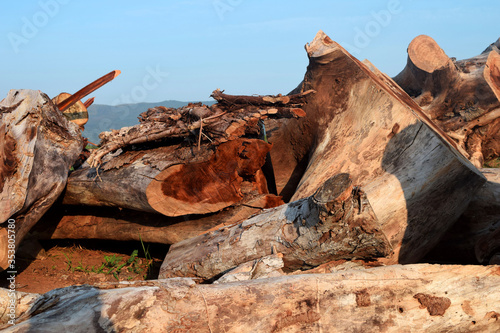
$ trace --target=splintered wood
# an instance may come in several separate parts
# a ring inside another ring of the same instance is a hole
[[[15,243],[17,247],[31,228],[52,205],[65,188],[69,170],[81,151],[82,147],[82,138],[77,126],[67,120],[47,96],[39,91],[29,90],[11,90],[8,95],[0,104],[0,222],[2,223],[10,218],[15,219]],[[8,232],[7,225],[3,224],[0,228],[0,269],[6,269],[8,261],[7,248]]]
[[[246,134],[255,133],[257,123],[267,117],[286,118],[295,118],[304,117],[305,113],[297,102],[303,101],[306,96],[315,92],[309,91],[285,99],[281,97],[262,97],[262,104],[256,103],[252,100],[248,101],[244,99],[236,100],[241,103],[221,102],[210,107],[199,104],[192,104],[177,109],[162,107],[152,108],[140,115],[140,124],[122,129],[118,131],[106,132],[101,133],[101,148],[92,153],[87,162],[93,167],[100,164],[103,156],[122,147],[150,142],[165,139],[180,137],[191,137],[195,133],[196,138],[216,144],[236,139]],[[221,95],[217,89],[213,94],[224,101],[225,95]]]
[[[323,184],[311,197],[293,202],[262,213],[237,225],[213,231],[173,245],[166,257],[161,269],[160,278],[183,276],[199,277],[208,280],[221,273],[251,260],[270,255],[275,251],[282,253],[285,269],[290,270],[311,268],[335,259],[367,259],[387,256],[391,251],[389,243],[381,231],[377,220],[362,190],[354,189],[348,174],[339,174]]]

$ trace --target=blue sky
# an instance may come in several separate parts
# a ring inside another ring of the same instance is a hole
[[[367,58],[381,70],[394,77],[406,64],[406,47],[416,35],[426,34],[434,38],[450,57],[461,59],[477,55],[500,37],[498,18],[500,11],[500,1],[355,0],[347,1],[272,1],[246,0],[110,1],[42,0],[38,1],[2,1],[0,8],[0,100],[12,89],[38,89],[52,97],[63,91],[72,93],[115,68],[123,73],[113,81],[92,94],[98,104],[122,104],[132,102],[155,102],[171,99],[187,101],[208,100],[212,90],[220,88],[231,94],[286,94],[302,80],[308,61],[303,46],[314,38],[317,31],[321,29],[361,60]]]

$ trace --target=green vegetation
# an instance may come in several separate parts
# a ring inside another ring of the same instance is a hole
[[[85,265],[80,261],[75,267],[71,257],[64,253],[66,260],[67,270],[73,272],[81,272],[98,274],[113,275],[116,280],[120,280],[120,275],[124,269],[130,274],[134,274],[138,275],[143,274],[143,278],[146,278],[153,261],[147,249],[144,248],[144,244],[141,241],[146,257],[146,263],[144,264],[138,257],[139,252],[137,249],[132,252],[130,257],[124,262],[123,257],[114,255],[110,256],[104,256],[102,264],[98,267]],[[124,277],[128,280],[135,278],[130,275]]]
[[[487,162],[485,162],[484,167],[489,168],[500,168],[500,158],[496,158],[496,159],[491,160]]]

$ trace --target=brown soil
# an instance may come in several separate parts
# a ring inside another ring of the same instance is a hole
[[[21,292],[42,293],[58,288],[74,285],[88,284],[92,285],[104,282],[133,281],[157,278],[160,266],[168,249],[166,245],[144,244],[148,254],[147,259],[140,242],[125,243],[121,242],[97,241],[50,241],[41,243],[28,241],[22,244],[16,255],[16,290]],[[1,272],[0,277],[0,287],[8,288],[7,272]],[[137,249],[137,257],[131,258],[133,251]],[[37,257],[28,259],[29,255]]]

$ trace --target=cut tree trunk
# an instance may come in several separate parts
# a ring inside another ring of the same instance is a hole
[[[206,214],[216,212],[238,202],[243,199],[242,186],[245,177],[249,178],[253,185],[261,194],[268,193],[266,180],[261,170],[271,146],[263,141],[255,139],[251,140],[238,139],[221,144],[208,161],[195,163],[173,165],[165,169],[153,179],[146,190],[148,202],[155,210],[167,216],[177,216],[193,214]]]
[[[150,242],[170,245],[199,235],[214,229],[239,223],[251,216],[259,213],[264,209],[274,207],[283,203],[280,198],[274,195],[265,194],[249,197],[245,200],[219,212],[212,214],[175,217],[169,217],[156,213],[148,213],[127,209],[107,207],[72,206],[54,205],[31,231],[30,236],[36,239],[89,239]]]
[[[155,148],[127,151],[115,156],[107,156],[99,168],[85,167],[74,172],[70,175],[63,203],[69,205],[111,206],[153,213],[157,212],[173,217],[184,215],[213,213],[232,205],[249,201],[255,195],[268,193],[266,180],[260,168],[265,164],[265,157],[271,146],[263,141],[256,139],[236,139],[221,144],[212,151],[214,147],[204,144],[199,152],[195,152],[196,148],[183,146],[182,144],[167,145]]]
[[[500,252],[500,169],[494,169],[486,168],[481,170],[488,180],[476,194],[465,211],[454,226],[428,255],[425,260],[433,261],[467,264],[499,264],[497,256]]]
[[[374,332],[496,332],[500,330],[498,302],[500,298],[500,285],[499,270],[497,266],[444,266],[423,264],[402,266],[398,265],[361,270],[353,270],[336,273],[288,276],[223,284],[199,285],[189,278],[102,285],[101,289],[89,286],[74,286],[50,291],[39,298],[16,320],[17,325],[10,327],[6,326],[5,332],[25,332],[33,329],[46,332],[236,332]]]
[[[430,37],[422,35],[415,38],[408,47],[408,59],[406,67],[394,79],[423,109],[426,114],[435,122],[464,149],[468,151],[468,157],[476,167],[482,167],[484,162],[500,157],[500,54],[498,48],[494,44],[481,54],[473,58],[457,61],[450,59],[434,40]]]
[[[339,174],[324,183],[312,196],[262,213],[233,227],[222,228],[175,244],[171,247],[161,267],[159,278],[180,276],[185,277],[199,277],[205,280],[211,279],[227,270],[246,262],[276,253],[282,253],[285,270],[305,269],[314,267],[335,259],[368,259],[387,256],[390,252],[389,243],[381,231],[376,218],[363,192],[359,188],[353,189],[352,182],[347,174]]]
[[[84,126],[88,121],[88,117],[87,107],[79,100],[78,100],[63,111],[64,116],[70,121],[76,124],[83,130]],[[72,96],[67,93],[61,93],[52,99],[53,103],[56,105]]]
[[[62,192],[66,184],[69,170],[82,150],[82,138],[77,125],[69,122],[46,95],[38,91],[28,90],[11,90],[8,95],[0,104],[0,151],[2,155],[0,162],[0,222],[6,222],[9,218],[14,220],[15,229],[9,229],[5,223],[0,229],[0,268],[5,269],[8,265],[14,263],[8,261],[8,240],[15,234],[16,247],[32,227],[50,207]]]
[[[273,145],[272,156],[277,183],[283,185],[288,176],[289,182],[306,164],[306,169],[291,200],[309,197],[327,179],[340,172],[349,173],[355,184],[363,188],[385,234],[390,241],[395,252],[387,263],[415,263],[432,249],[463,212],[475,192],[486,180],[478,170],[461,154],[457,151],[458,145],[430,120],[415,102],[389,78],[377,71],[373,72],[320,31],[311,44],[306,46],[310,62],[302,86],[293,93],[314,89],[317,93],[309,96],[304,107],[307,117],[298,120],[299,126],[291,126],[291,122],[269,134],[269,140]],[[284,151],[299,152],[294,163],[288,159],[275,156]]]
[[[268,193],[267,179],[272,179],[272,174],[267,174],[260,169],[269,161],[264,158],[268,153],[270,145],[261,140],[241,137],[257,137],[265,139],[257,123],[265,118],[300,117],[306,116],[299,103],[312,91],[284,100],[283,96],[262,96],[262,106],[252,100],[243,105],[225,102],[208,107],[199,103],[176,109],[161,107],[152,108],[141,114],[139,125],[101,134],[101,148],[93,152],[88,161],[91,167],[87,165],[71,174],[63,203],[71,205],[96,205],[121,207],[147,212],[158,212],[170,216],[211,213],[245,199],[245,192],[251,192],[252,186],[261,193]],[[232,97],[214,90],[219,99]],[[177,182],[173,189],[172,181]]]

